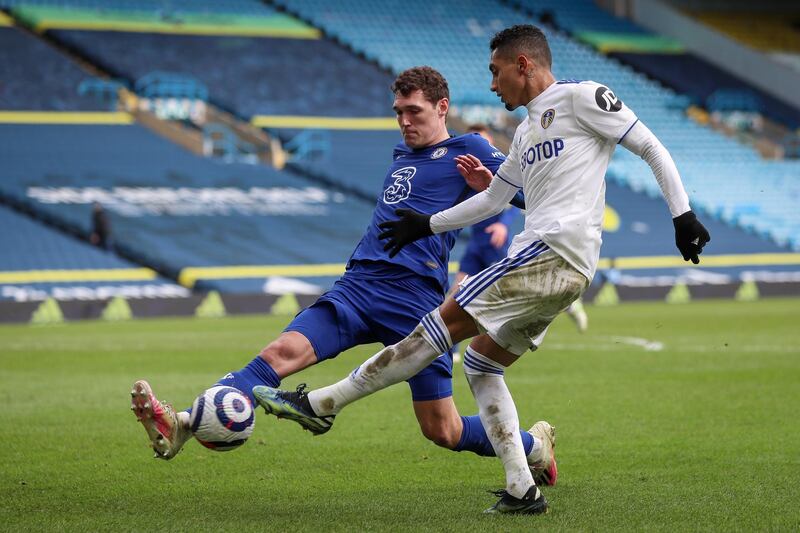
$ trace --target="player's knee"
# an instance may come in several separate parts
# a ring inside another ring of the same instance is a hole
[[[286,376],[307,367],[316,362],[315,356],[313,350],[310,346],[305,346],[296,339],[294,339],[284,334],[261,350],[259,356],[263,359],[282,377]]]
[[[424,436],[438,446],[449,449],[454,449],[458,444],[461,435],[456,432],[454,428],[447,424],[438,421],[433,423],[421,423],[421,430]]]

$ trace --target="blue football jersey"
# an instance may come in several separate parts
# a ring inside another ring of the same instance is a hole
[[[513,208],[506,209],[502,212],[489,218],[477,223],[470,227],[470,241],[480,245],[491,246],[490,242],[491,236],[485,232],[487,227],[497,222],[501,222],[509,228],[517,215],[517,208]],[[509,240],[513,235],[509,233]]]
[[[506,157],[476,132],[450,138],[438,144],[416,150],[399,143],[395,148],[392,163],[386,175],[382,194],[378,199],[369,227],[357,246],[348,263],[348,269],[353,268],[355,262],[381,262],[400,266],[422,276],[434,278],[444,291],[448,284],[448,267],[449,255],[459,231],[446,232],[418,240],[406,246],[393,258],[389,258],[388,253],[383,250],[385,243],[377,237],[381,232],[378,226],[381,222],[398,219],[395,209],[406,208],[428,214],[433,214],[453,206],[474,194],[456,168],[455,156],[469,153],[479,158],[485,166],[494,173]],[[364,263],[357,270],[363,271]]]

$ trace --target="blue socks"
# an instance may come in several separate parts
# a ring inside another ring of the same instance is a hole
[[[227,374],[218,380],[215,385],[231,386],[238,389],[250,398],[253,406],[257,405],[252,390],[256,385],[264,385],[277,388],[280,384],[281,380],[272,367],[263,359],[257,355],[250,363],[240,370],[233,372]],[[191,407],[185,411],[191,414]]]
[[[495,452],[478,415],[475,415],[467,417],[461,416],[463,426],[461,438],[454,451],[471,451],[481,456],[496,456]],[[526,431],[520,430],[522,441],[526,456],[531,452],[534,442],[532,435]]]
[[[281,380],[269,364],[261,357],[257,356],[246,366],[240,370],[227,374],[217,381],[216,385],[221,385],[234,387],[240,390],[249,397],[254,406],[257,405],[252,392],[253,387],[260,385],[265,385],[271,387],[279,387]]]

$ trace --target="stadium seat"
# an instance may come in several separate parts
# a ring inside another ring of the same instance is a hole
[[[0,85],[0,110],[41,111],[106,111],[109,105],[93,95],[79,93],[78,89],[83,80],[90,79],[90,75],[46,43],[14,27],[0,27],[0,66],[2,81]]]
[[[124,291],[130,296],[185,295],[186,291],[168,280],[131,262],[117,256],[113,252],[99,249],[68,234],[64,233],[0,204],[0,249],[5,250],[0,256],[0,300],[30,298],[36,293],[48,295],[55,291],[79,293],[79,288],[83,288],[85,293],[103,287],[107,294],[109,290]],[[97,276],[105,275],[113,280],[104,282],[93,280],[92,274],[79,274],[86,271],[101,271]]]
[[[184,267],[209,266],[339,263],[346,261],[370,218],[372,203],[323,187],[289,170],[279,171],[259,165],[230,164],[193,155],[139,126],[88,126],[0,125],[0,158],[4,163],[0,194],[81,233],[89,234],[91,202],[100,201],[110,214],[117,248],[141,263],[176,276]]]

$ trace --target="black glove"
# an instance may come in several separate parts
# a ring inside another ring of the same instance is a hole
[[[695,264],[699,263],[698,255],[702,253],[702,249],[706,243],[710,242],[710,236],[707,230],[700,222],[691,210],[673,219],[675,230],[675,242],[685,261],[691,260]]]
[[[400,219],[388,221],[379,224],[379,229],[386,230],[379,234],[379,239],[389,239],[384,247],[384,251],[389,251],[389,258],[393,257],[406,245],[421,238],[434,235],[430,228],[430,221],[431,215],[427,215],[416,212],[410,209],[396,209],[395,214],[401,217]]]

